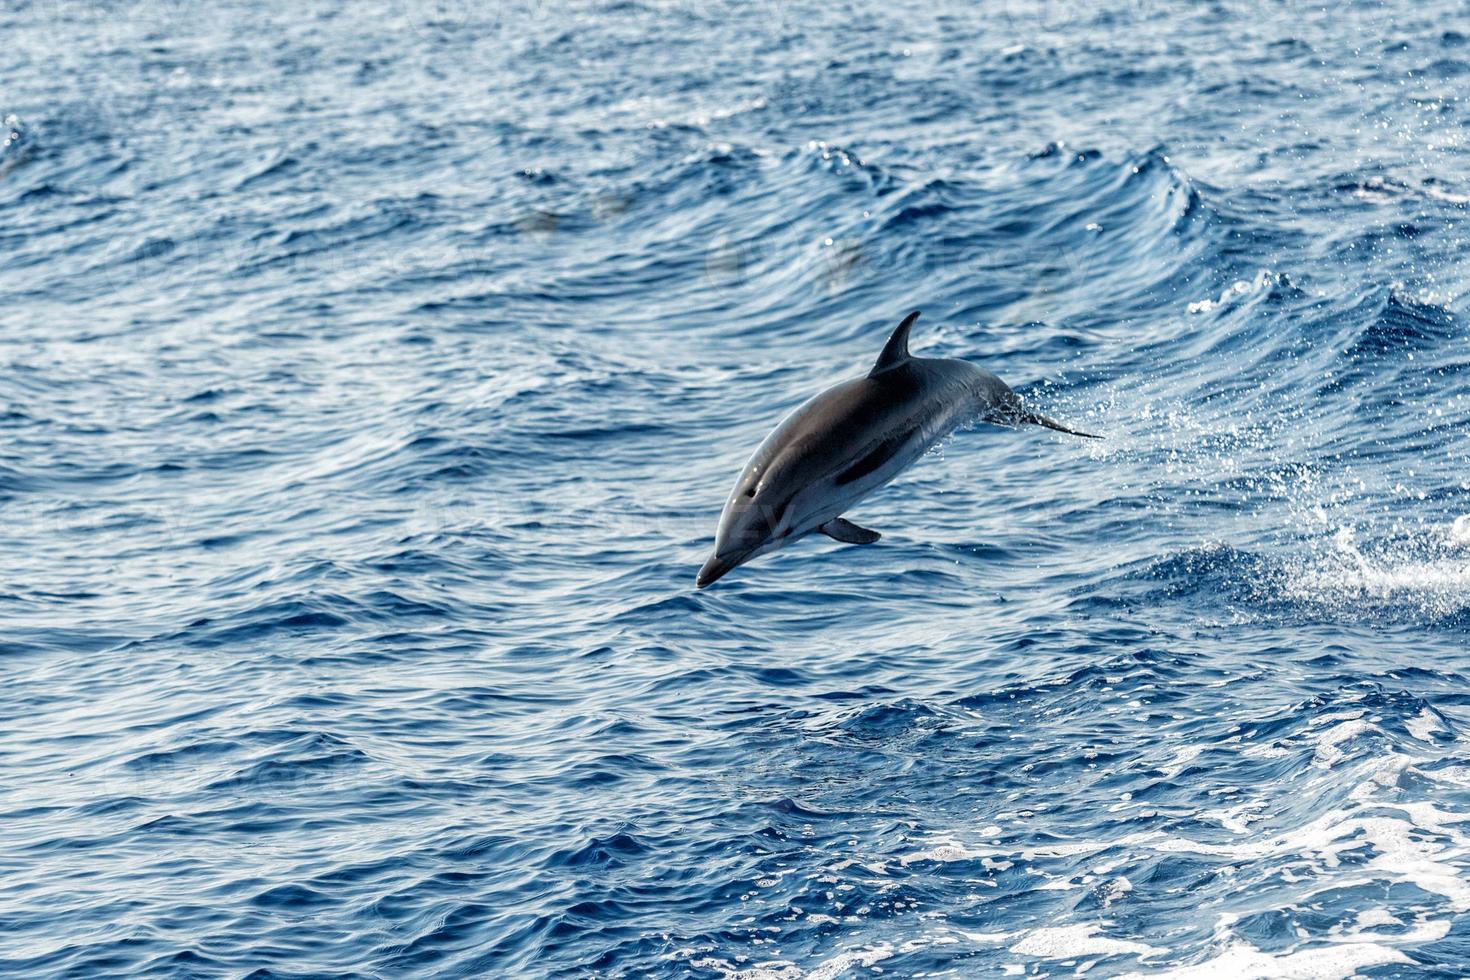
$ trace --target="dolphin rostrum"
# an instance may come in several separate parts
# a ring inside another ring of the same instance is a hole
[[[881,536],[844,519],[841,515],[875,490],[885,485],[958,426],[973,420],[1005,425],[1033,424],[1086,438],[1101,438],[1076,431],[1023,407],[1021,400],[1000,378],[964,360],[914,357],[908,351],[909,333],[920,312],[910,313],[890,337],[870,372],[827,389],[798,407],[762,442],[743,470],[724,507],[717,530],[714,552],[697,574],[696,585],[702,589],[752,558],[781,548],[817,530],[844,543],[869,544]]]

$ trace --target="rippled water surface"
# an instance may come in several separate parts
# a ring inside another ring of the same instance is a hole
[[[1470,972],[1470,348],[1468,19],[1461,5],[1140,0],[1052,3],[521,0],[294,4],[23,0],[0,11],[5,57],[0,158],[0,655],[0,974],[31,977],[491,976],[768,978],[954,975],[1453,977]],[[724,497],[750,450],[787,410],[834,381],[865,371],[899,317],[921,308],[915,350],[982,363],[1052,416],[1108,437],[1095,444],[1036,429],[964,430],[850,515],[884,536],[869,548],[812,538],[694,591]]]

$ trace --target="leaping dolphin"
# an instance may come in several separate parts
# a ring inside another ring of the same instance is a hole
[[[1021,400],[1000,378],[964,360],[914,357],[907,351],[910,331],[920,312],[906,316],[888,340],[870,372],[827,389],[798,407],[761,443],[742,472],[725,505],[717,529],[714,552],[697,574],[696,587],[703,588],[755,557],[784,547],[816,530],[844,543],[870,544],[881,536],[840,516],[873,491],[885,485],[958,426],[971,420],[1011,426],[1033,424],[1087,438],[1101,438],[1071,429],[1023,407]]]

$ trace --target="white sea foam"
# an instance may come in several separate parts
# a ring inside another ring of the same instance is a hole
[[[1197,743],[1180,746],[1176,751],[1173,758],[1167,763],[1160,767],[1162,772],[1171,779],[1175,777],[1209,746]]]
[[[806,972],[790,960],[773,960],[747,967],[738,966],[720,958],[708,956],[689,960],[689,966],[718,971],[725,980],[833,980],[855,967],[869,967],[893,955],[893,947],[885,942],[865,948],[846,951],[830,958]]]
[[[1288,563],[1283,591],[1288,598],[1318,606],[1398,613],[1409,611],[1431,616],[1449,616],[1470,606],[1470,562],[1460,550],[1470,545],[1470,520],[1461,516],[1449,528],[1439,524],[1390,547],[1367,551],[1359,543],[1356,527],[1341,525],[1332,536],[1330,549]]]
[[[1358,555],[1360,559],[1349,563],[1330,563],[1322,567],[1304,570],[1293,583],[1292,591],[1299,597],[1316,598],[1325,595],[1335,595],[1341,598],[1364,598],[1376,600],[1393,600],[1418,595],[1428,600],[1420,605],[1442,608],[1445,613],[1452,612],[1470,603],[1470,564],[1455,559],[1391,561],[1371,560]]]
[[[1378,895],[1386,884],[1407,884],[1442,900],[1407,915],[1400,909],[1365,908],[1315,936],[1299,929],[1301,944],[1284,951],[1261,951],[1234,932],[1242,912],[1222,913],[1210,946],[1217,952],[1199,963],[1134,975],[1191,978],[1346,977],[1373,966],[1409,963],[1402,949],[1445,937],[1455,916],[1470,911],[1470,880],[1463,872],[1470,860],[1469,814],[1450,811],[1429,801],[1401,802],[1382,797],[1417,760],[1401,754],[1351,761],[1347,745],[1359,737],[1386,734],[1380,719],[1360,709],[1352,708],[1318,717],[1312,746],[1314,762],[1325,768],[1353,769],[1360,781],[1341,806],[1293,829],[1220,843],[1157,831],[1140,832],[1109,841],[1078,840],[1018,851],[998,845],[972,847],[951,838],[902,860],[1018,860],[1026,862],[1110,852],[1097,870],[1103,873],[1121,866],[1114,856],[1144,850],[1160,854],[1196,854],[1308,887],[1293,900],[1303,904],[1353,888]],[[1141,937],[1106,935],[1107,922],[1045,927],[1006,934],[961,934],[968,939],[1006,945],[1013,954],[1046,959],[1131,955],[1147,961],[1172,952],[1142,943]],[[1213,815],[1199,814],[1244,835],[1269,816],[1262,801],[1254,800]],[[1075,888],[1092,877],[1079,869],[1072,875],[1047,875],[1040,867],[1030,869],[1045,879],[1036,889]],[[1409,723],[1411,733],[1426,742],[1441,723],[1426,709]],[[1127,894],[1126,877],[1106,885],[1105,906]],[[1456,772],[1418,772],[1424,778],[1456,783]]]
[[[1426,708],[1421,710],[1420,714],[1406,723],[1406,730],[1414,737],[1422,741],[1433,742],[1433,733],[1442,729],[1438,718]]]
[[[880,944],[869,948],[842,953],[826,961],[806,974],[806,980],[831,980],[850,969],[857,966],[870,967],[892,955],[892,947],[887,944]]]
[[[1155,972],[1127,974],[1127,978],[1170,978],[1174,980],[1332,980],[1350,977],[1363,968],[1379,965],[1409,963],[1409,959],[1398,950],[1372,943],[1344,943],[1306,949],[1286,954],[1272,954],[1244,944],[1230,947],[1218,956],[1202,963]]]
[[[1065,926],[1036,928],[1020,934],[1022,938],[1009,947],[1011,952],[1051,959],[1065,959],[1098,955],[1133,955],[1146,957],[1164,952],[1160,948],[1137,942],[1098,935],[1102,923],[1085,923]]]
[[[1217,299],[1207,298],[1189,303],[1186,309],[1189,314],[1208,312],[1230,304],[1250,293],[1268,289],[1277,281],[1277,276],[1269,270],[1260,270],[1252,281],[1238,280],[1223,290]]]
[[[1350,721],[1343,721],[1319,736],[1313,760],[1313,764],[1321,768],[1329,768],[1347,758],[1347,754],[1340,746],[1359,736],[1374,730],[1368,722],[1359,719]]]

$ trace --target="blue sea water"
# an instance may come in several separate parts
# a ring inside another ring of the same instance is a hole
[[[1470,19],[1460,3],[933,0],[576,0],[287,2],[20,0],[0,10],[6,68],[0,93],[0,664],[0,974],[21,977],[681,977],[795,980],[882,976],[1458,977],[1470,972],[1470,330],[1470,103]],[[894,324],[921,308],[914,349],[985,365],[1049,414],[1107,439],[982,427],[960,433],[850,515],[884,539],[861,549],[813,538],[694,590],[724,497],[752,447],[796,403],[869,365]]]

